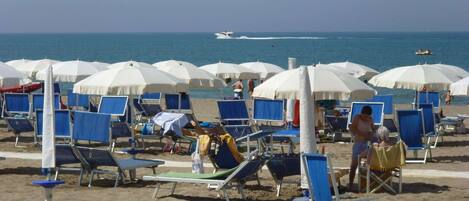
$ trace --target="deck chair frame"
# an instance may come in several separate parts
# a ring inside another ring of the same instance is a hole
[[[425,140],[426,141],[421,143],[423,147],[408,147],[411,145],[407,144],[407,151],[413,151],[413,154],[415,159],[413,160],[407,160],[406,158],[406,163],[421,163],[425,164],[427,161],[427,157],[428,155],[431,160],[432,156],[430,145],[430,137]],[[397,110],[396,113],[398,126],[399,136],[399,140],[403,140],[405,143],[405,139],[402,139],[401,134],[401,130],[402,128],[400,122],[399,113],[404,112],[408,112],[415,111],[421,118],[421,120],[422,132],[424,132],[424,117],[421,109],[417,109],[419,110]],[[425,151],[424,156],[422,160],[417,160],[418,156],[418,151],[422,151],[421,150]],[[423,137],[423,133],[419,133],[421,138]]]
[[[315,189],[313,187],[312,178],[311,180],[312,175],[310,175],[310,172],[307,160],[307,157],[324,157],[327,161],[327,173],[329,178],[330,178],[335,196],[333,196],[334,200],[339,201],[340,199],[338,188],[336,181],[335,173],[332,171],[333,167],[328,155],[324,155],[318,154],[311,153],[307,154],[302,154],[302,158],[303,166],[305,169],[306,175],[307,177],[310,194],[310,196],[313,196],[314,194]],[[326,188],[330,190],[329,186],[326,186],[322,188]]]

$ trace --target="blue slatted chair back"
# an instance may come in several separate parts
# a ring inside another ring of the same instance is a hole
[[[179,94],[164,94],[165,102],[167,111],[168,110],[178,110],[179,108]],[[191,110],[190,98],[188,94],[184,93],[185,94],[181,94],[181,108],[179,109],[186,110]]]
[[[268,121],[283,121],[284,119],[284,101],[282,100],[259,99],[258,99],[254,99],[253,104],[253,120]]]
[[[73,90],[69,89],[68,91],[67,89],[67,105],[68,107],[77,106],[87,108],[89,107],[89,95],[73,93]]]
[[[56,93],[60,94],[61,93],[60,84],[58,83],[54,83],[54,93]],[[44,93],[44,83],[41,83],[42,89],[42,93]]]
[[[161,93],[159,92],[155,92],[153,93],[144,93],[141,97],[141,99],[148,100],[160,100],[161,98]]]
[[[330,189],[329,180],[328,166],[327,157],[323,155],[317,154],[306,154],[302,155],[309,186],[310,194],[314,196],[314,200],[328,201],[332,201],[332,193]]]
[[[65,138],[70,138],[71,136],[70,129],[71,131],[70,120],[70,112],[67,110],[55,110],[55,135],[56,137]],[[36,111],[36,134],[38,137],[42,136],[43,116],[43,111],[39,109],[37,110]]]
[[[435,121],[434,108],[432,104],[419,104],[418,106],[422,111],[424,123],[424,128],[425,134],[431,134],[435,132]]]
[[[239,165],[239,164],[234,157],[227,144],[226,143],[222,143],[218,148],[218,152],[213,156],[211,157],[213,161],[219,169],[230,169],[235,167]]]
[[[423,118],[422,111],[418,110],[397,110],[398,129],[401,140],[403,140],[408,147],[409,148],[423,148],[424,146],[422,142],[423,130],[424,132],[423,123]]]
[[[98,113],[107,114],[117,116],[125,116],[127,109],[128,101],[128,97],[126,96],[102,96],[98,108]]]
[[[30,109],[29,99],[29,95],[25,93],[6,93],[4,96],[4,112],[10,113],[14,113],[25,114],[29,113]]]
[[[220,118],[221,121],[228,125],[232,125],[241,124],[245,121],[249,120],[248,110],[247,109],[246,104],[244,100],[220,100],[216,102],[219,110]]]
[[[111,116],[107,114],[94,113],[90,112],[74,111],[74,120],[72,136],[73,140],[83,140],[103,143],[107,145],[110,141]]]
[[[112,122],[111,124],[111,128],[112,138],[114,139],[122,137],[132,137],[132,134],[130,129],[127,123],[125,122]]]
[[[393,99],[392,95],[377,95],[372,98],[366,101],[369,102],[380,102],[384,103],[384,111],[383,109],[384,114],[393,114]]]
[[[69,144],[56,144],[55,147],[55,160],[56,166],[60,166],[62,165],[69,164],[80,163],[79,159],[76,156],[72,149],[71,145]]]
[[[366,106],[370,106],[372,110],[372,118],[374,122],[374,125],[380,126],[383,122],[384,116],[383,110],[384,112],[384,103],[380,102],[353,102],[351,106],[351,110],[349,114],[348,123],[350,125],[352,121],[355,116],[361,113],[363,107]]]
[[[433,104],[434,107],[438,108],[440,105],[440,96],[438,92],[419,92],[417,93],[419,104]]]
[[[33,112],[37,110],[38,109],[43,109],[44,101],[44,94],[32,94],[32,110]],[[56,110],[60,109],[60,95],[58,94],[54,94],[54,107]]]

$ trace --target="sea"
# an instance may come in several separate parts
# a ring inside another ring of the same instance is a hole
[[[384,33],[372,32],[358,32],[310,33],[306,32],[298,33],[255,33],[235,33],[234,39],[216,39],[213,33],[87,33],[7,34],[0,34],[0,61],[7,61],[15,59],[41,59],[46,58],[64,61],[77,59],[91,61],[98,61],[112,63],[131,60],[151,63],[171,59],[187,61],[199,66],[219,62],[239,63],[257,61],[272,63],[287,69],[288,57],[295,57],[299,65],[348,61],[365,65],[373,68],[381,72],[396,67],[426,63],[442,63],[454,65],[469,70],[469,32],[421,32],[417,33],[403,32],[388,32]],[[394,90],[382,88],[377,88],[379,94],[394,94],[394,103],[409,103],[413,100],[415,92],[408,90]],[[230,89],[226,88],[222,94],[217,91],[202,90],[192,91],[191,95],[197,98],[219,98],[230,94]],[[434,53],[430,56],[415,56],[415,51],[422,48],[429,49]],[[465,97],[455,97],[454,104],[469,104],[469,99]]]

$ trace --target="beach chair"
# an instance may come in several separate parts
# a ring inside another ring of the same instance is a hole
[[[340,200],[338,188],[336,182],[335,174],[330,172],[333,170],[332,164],[329,159],[328,156],[319,154],[311,153],[301,155],[303,162],[303,166],[304,166],[308,182],[309,189],[309,195],[312,196],[313,200],[328,201],[336,200],[336,201]],[[329,181],[332,183],[332,188],[334,192],[335,198],[333,198]]]
[[[70,110],[73,107],[80,107],[86,109],[84,110],[88,110],[90,106],[90,99],[89,95],[73,93],[73,91],[74,90],[70,89],[68,90],[67,91],[67,106]]]
[[[259,99],[257,98],[253,100],[253,104],[252,108],[253,110],[253,114],[252,119],[256,125],[260,130],[266,130],[281,129],[285,127],[281,126],[280,128],[273,126],[272,123],[283,124],[285,119],[284,116],[284,100]],[[258,124],[265,123],[265,126]]]
[[[8,118],[5,118],[9,131],[11,129],[15,136],[15,147],[18,147],[20,135],[25,132],[32,132],[34,131],[34,127],[30,120],[30,119],[23,117],[6,117]]]
[[[178,94],[164,94],[166,109],[165,111],[170,112],[175,112],[189,114],[193,114],[189,95],[186,93],[182,93]]]
[[[111,115],[112,119],[111,130],[112,141],[111,146],[111,150],[114,150],[116,143],[118,138],[128,138],[134,141],[134,137],[128,123],[131,120],[128,116],[129,112],[128,111],[128,96],[102,96],[98,108],[97,113],[106,114]]]
[[[44,94],[32,94],[32,96],[31,101],[32,99],[31,108],[31,112],[34,114],[35,111],[39,109],[41,110],[43,109],[44,101]],[[60,95],[58,94],[54,94],[54,109],[56,110],[60,109]]]
[[[182,173],[170,172],[161,174],[154,176],[145,176],[142,178],[146,181],[155,181],[157,182],[155,190],[153,194],[153,198],[156,199],[159,191],[161,183],[168,182],[173,184],[171,191],[171,195],[174,194],[175,188],[178,183],[182,183],[203,184],[211,186],[216,186],[215,190],[223,192],[223,196],[225,200],[229,201],[227,190],[232,187],[236,187],[241,195],[242,199],[246,199],[244,192],[244,186],[247,179],[257,173],[261,168],[264,164],[264,159],[260,158],[255,158],[244,161],[236,167],[228,170],[211,173],[200,174],[186,173]]]
[[[246,104],[244,100],[218,100],[217,103],[219,114],[220,122],[225,125],[245,125],[249,124],[249,117],[248,110]]]
[[[55,180],[58,180],[59,172],[63,170],[68,171],[78,171],[80,172],[79,181],[79,185],[81,185],[83,176],[84,173],[86,168],[85,168],[81,166],[81,162],[76,155],[73,150],[71,144],[56,144],[55,147]],[[78,165],[80,166],[78,167],[70,167],[67,165],[73,165],[71,164]]]
[[[161,101],[161,94],[160,92],[156,92],[150,93],[147,92],[142,95],[141,98],[142,103],[154,104],[158,104],[159,105]]]
[[[372,115],[371,115],[375,126],[379,126],[383,125],[384,113],[384,103],[382,102],[352,102],[351,109],[348,118],[348,123],[346,124],[351,125],[352,121],[355,116],[356,115],[360,114],[363,107],[366,106],[370,106],[372,110]]]
[[[87,170],[91,173],[89,180],[89,187],[91,187],[95,174],[110,174],[115,176],[115,180],[114,187],[117,187],[120,179],[124,183],[125,171],[128,171],[131,178],[135,177],[135,169],[140,168],[151,168],[153,169],[165,163],[163,161],[155,160],[148,160],[133,158],[135,157],[124,159],[118,159],[113,156],[109,149],[89,148],[90,147],[79,146],[75,144],[73,148],[84,167],[88,167],[91,169]],[[111,139],[110,131],[111,123],[111,119],[110,115],[104,114],[85,112],[77,112],[75,114],[73,129],[73,139],[75,143],[82,140],[96,142],[105,144],[109,144]],[[117,171],[112,171],[108,169],[100,169],[100,167],[113,167],[117,168]]]
[[[66,141],[71,139],[71,130],[70,111],[68,110],[55,110],[55,138],[58,139],[62,139]],[[35,132],[35,143],[38,143],[38,139],[42,138],[43,113],[43,111],[39,109],[37,110],[36,111]]]
[[[20,115],[25,117],[29,117],[30,116],[30,112],[29,95],[26,93],[5,93],[3,97],[2,114],[2,118],[5,117],[12,117],[16,115]]]
[[[432,104],[419,104],[418,106],[422,111],[424,123],[424,136],[428,138],[430,138],[429,143],[430,141],[431,143],[431,138],[435,138],[433,145],[431,145],[431,148],[436,148],[438,141],[440,137],[439,133],[436,128],[437,128],[437,126],[435,117],[434,108]],[[441,140],[443,141],[443,136],[441,136]]]
[[[407,151],[413,151],[415,160],[406,160],[407,163],[426,163],[428,154],[431,160],[432,155],[429,142],[430,138],[427,138],[426,143],[421,142],[424,135],[424,122],[423,115],[421,110],[398,110],[397,115],[399,135],[400,139],[407,145]],[[424,156],[421,160],[417,158],[418,151],[425,151]]]
[[[395,144],[388,147],[379,147],[371,145],[369,147],[366,157],[359,156],[359,172],[358,170],[359,183],[358,181],[359,191],[362,191],[363,183],[365,183],[365,193],[373,193],[383,189],[394,194],[401,193],[402,189],[402,168],[405,164],[405,144],[401,141],[399,141]],[[392,187],[397,183],[397,189]]]
[[[300,170],[300,158],[299,154],[275,154],[271,159],[266,162],[266,165],[273,178],[276,185],[276,196],[279,197],[280,195],[281,190],[282,186],[284,183],[284,178],[290,176],[300,175],[301,171]]]
[[[438,110],[440,106],[440,94],[437,92],[417,92],[418,105],[419,104],[431,104],[435,107],[435,111],[439,111]],[[417,105],[417,104],[416,100],[414,104]]]
[[[384,104],[383,113],[385,115],[392,115],[394,110],[393,103],[393,99],[392,95],[375,95],[374,97],[366,101],[369,102],[381,102]]]

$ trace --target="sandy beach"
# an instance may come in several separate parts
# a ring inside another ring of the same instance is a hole
[[[341,178],[341,196],[344,200],[359,198],[369,198],[379,200],[469,200],[469,176],[465,178],[459,178],[453,175],[441,175],[448,171],[469,175],[469,134],[455,134],[444,137],[444,142],[439,144],[438,148],[432,150],[433,160],[426,164],[409,164],[404,167],[403,192],[397,195],[392,195],[387,193],[361,194],[345,191],[345,185],[348,180],[347,176]],[[103,175],[104,179],[94,181],[94,186],[90,189],[84,185],[78,187],[78,174],[71,172],[65,172],[59,176],[66,183],[55,189],[55,200],[150,200],[155,186],[154,182],[145,182],[131,183],[120,185],[116,188],[112,188],[113,181],[109,176]],[[30,181],[44,178],[40,173],[40,160],[9,158],[0,162],[0,177],[3,182],[0,185],[0,189],[3,193],[1,200],[40,200],[43,195],[42,189],[32,185]],[[301,195],[298,186],[294,184],[286,184],[282,189],[281,197],[276,198],[273,179],[267,169],[263,169],[260,175],[262,186],[257,186],[256,182],[248,182],[246,190],[249,199],[256,200],[290,200]],[[161,200],[217,200],[217,192],[209,191],[205,185],[182,184],[178,185],[175,196],[168,196],[170,185],[163,185],[159,195]],[[29,153],[40,153],[40,149],[32,144],[32,133],[25,134],[21,139],[21,143],[24,147],[15,148],[13,134],[8,132],[2,132],[0,136],[0,152]],[[319,147],[325,147],[326,152],[331,154],[334,167],[348,167],[351,155],[351,143],[320,143]],[[143,154],[139,154],[140,158],[190,162],[190,155],[171,154],[160,152],[161,144],[157,141],[150,141],[147,145],[151,149]],[[214,100],[194,99],[192,102],[194,110],[200,120],[216,120],[218,113]],[[453,115],[459,113],[469,113],[469,107],[463,106],[444,107],[445,115]],[[190,167],[171,167],[167,166],[157,168],[157,173],[172,171],[190,172]],[[151,169],[142,169],[137,172],[138,177],[152,174]],[[240,195],[234,190],[230,190],[229,194],[234,200],[241,199]],[[292,181],[299,180],[298,175],[286,179]],[[206,171],[211,171],[211,165],[205,165]],[[406,105],[398,105],[397,108],[406,108]],[[209,164],[208,158],[204,163]],[[120,157],[127,156],[116,154]],[[125,146],[125,142],[119,143]]]

